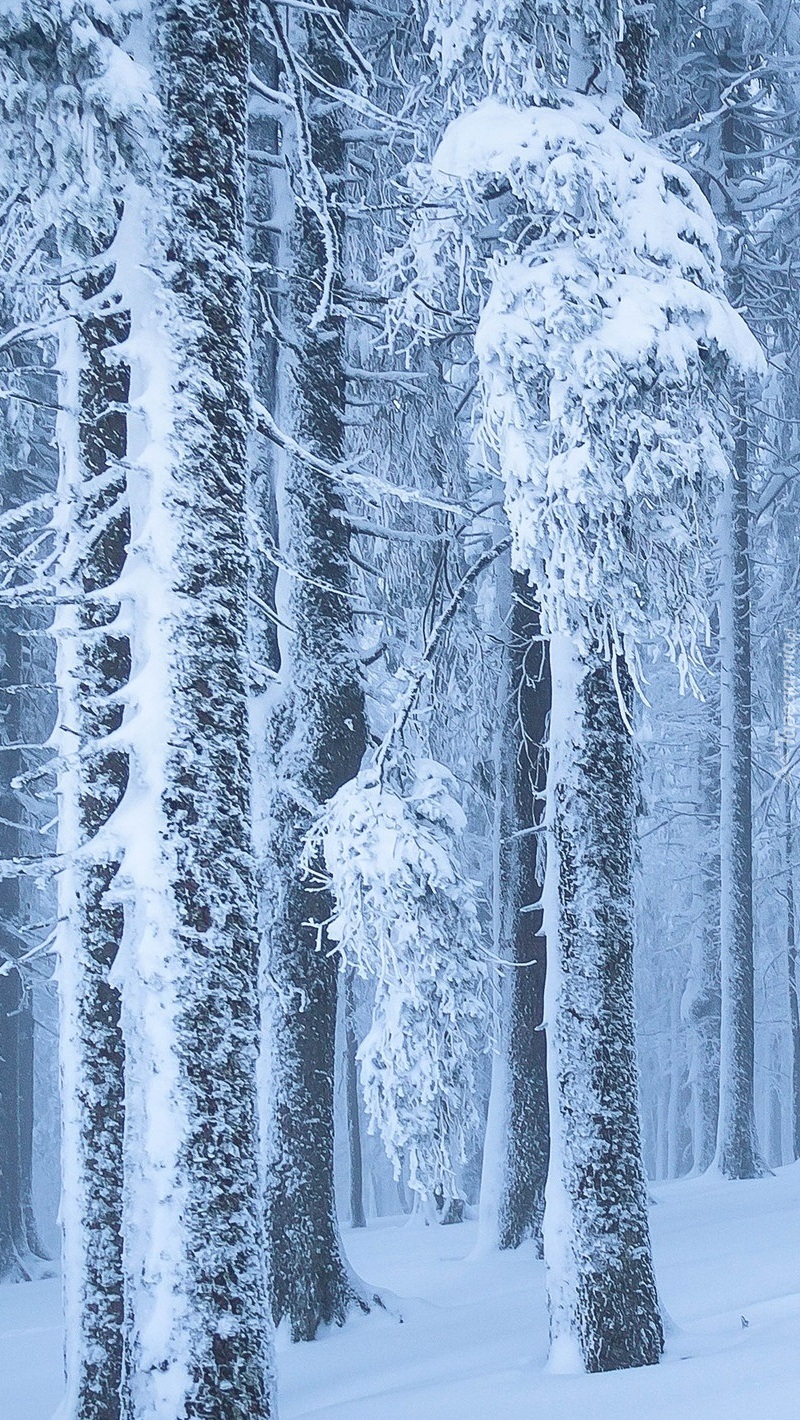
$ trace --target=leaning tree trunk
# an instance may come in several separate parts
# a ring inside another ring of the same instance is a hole
[[[625,666],[618,661],[615,687],[612,668],[595,657],[581,658],[568,638],[556,635],[551,643],[553,702],[551,718],[545,920],[548,949],[546,1012],[551,1110],[551,1156],[544,1226],[551,1322],[552,1362],[557,1369],[613,1370],[658,1362],[663,1336],[651,1256],[638,1110],[638,1075],[634,1035],[632,878],[637,785],[632,745],[620,712],[620,698],[631,699]]]
[[[130,667],[128,639],[115,625],[119,609],[116,599],[94,598],[115,584],[123,569],[129,529],[123,466],[127,443],[124,409],[130,385],[127,367],[108,357],[130,332],[125,315],[80,316],[80,305],[108,287],[114,276],[113,265],[76,290],[78,313],[63,331],[60,355],[62,412],[59,416],[62,466],[60,502],[66,533],[61,572],[67,608],[57,614],[60,770],[59,848],[68,861],[59,877],[58,967],[62,1112],[64,1273],[67,1381],[65,1415],[79,1420],[115,1420],[124,1402],[124,1316],[121,1221],[124,1106],[124,1058],[118,990],[108,981],[122,938],[122,909],[109,895],[119,861],[95,841],[121,803],[128,780],[126,751],[98,743],[119,729],[123,713],[117,697],[127,682]],[[62,252],[62,260],[73,268],[80,259],[73,250]]]
[[[130,439],[131,541],[122,582],[131,632],[132,671],[124,728],[131,754],[130,789],[114,828],[123,850],[117,892],[125,910],[125,944],[118,968],[126,1049],[125,1242],[131,1420],[265,1420],[272,1412],[271,1359],[258,1136],[258,941],[250,832],[247,634],[248,553],[246,531],[247,439],[250,416],[244,198],[249,39],[248,0],[154,0],[150,10],[151,68],[159,102],[160,167],[147,184],[128,187],[118,270],[122,295],[132,314]]]
[[[503,855],[504,918],[510,925],[507,1042],[507,1098],[504,1155],[498,1214],[498,1242],[501,1249],[518,1247],[528,1237],[542,1244],[542,1222],[549,1150],[546,1035],[544,1029],[544,995],[546,952],[541,901],[544,856],[538,830],[544,827],[545,747],[550,701],[549,660],[532,591],[522,575],[513,575],[509,624],[510,698],[504,728],[508,749],[510,813],[506,820],[507,839]]]
[[[330,896],[302,866],[304,844],[315,810],[359,771],[366,743],[363,690],[355,662],[348,533],[342,494],[331,480],[296,457],[287,457],[281,469],[279,499],[281,561],[292,570],[278,587],[282,621],[280,678],[284,695],[271,725],[279,761],[273,805],[271,904],[268,908],[268,971],[273,988],[267,1032],[273,1100],[267,1140],[267,1219],[272,1260],[271,1289],[274,1320],[288,1318],[293,1339],[313,1339],[321,1325],[343,1321],[352,1304],[365,1305],[350,1277],[340,1242],[334,1195],[334,1072],[338,968],[324,930],[333,908]],[[333,309],[319,315],[332,250],[317,213],[299,201],[288,240],[291,276],[285,317],[292,343],[282,354],[277,416],[294,438],[318,456],[334,464],[344,456],[344,321]],[[340,109],[329,104],[314,117],[311,157],[333,192],[330,219],[342,240],[336,202],[343,188],[346,160]],[[308,14],[297,23],[304,62],[328,84],[345,86],[348,75],[329,30]]]
[[[715,1167],[725,1178],[737,1179],[758,1177],[767,1172],[756,1133],[754,1093],[755,1035],[754,1003],[752,801],[752,737],[748,467],[747,396],[743,389],[738,397],[733,474],[725,489],[720,520],[721,556],[719,601],[721,736],[720,763],[720,911],[721,983],[720,1098]]]

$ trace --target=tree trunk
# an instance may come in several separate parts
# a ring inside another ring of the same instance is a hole
[[[692,942],[692,957],[689,977],[681,1005],[682,1017],[691,1032],[690,1078],[693,1109],[693,1172],[702,1173],[711,1165],[715,1153],[719,1107],[720,963],[720,869],[719,840],[720,790],[718,718],[714,716],[714,734],[705,734],[700,741],[699,782],[702,834],[700,853],[698,919]]]
[[[248,553],[246,532],[247,442],[250,413],[244,195],[249,47],[248,0],[154,0],[151,15],[152,72],[161,106],[161,163],[149,186],[129,187],[118,273],[132,323],[131,543],[122,586],[129,600],[132,658],[125,727],[131,743],[131,791],[116,828],[124,849],[117,892],[125,907],[125,946],[115,977],[121,985],[126,1052],[125,1247],[132,1420],[264,1420],[274,1412],[258,1138],[258,942],[251,840],[247,638]]]
[[[38,974],[36,964],[14,967],[10,963],[35,948],[53,926],[38,926],[52,914],[52,894],[22,877],[9,875],[0,880],[0,1148],[0,1281],[26,1280],[39,1274],[46,1252],[40,1240],[34,1214],[32,1189],[34,1060],[33,978]],[[44,755],[10,747],[27,742],[45,744],[53,725],[43,712],[51,697],[36,685],[37,666],[29,645],[31,638],[44,635],[46,623],[43,613],[10,607],[4,609],[4,627],[0,662],[0,859],[35,858],[45,851],[42,835],[43,814],[31,805],[30,797],[15,788],[15,780]],[[15,496],[5,499],[6,508],[20,505],[40,491],[36,481],[23,489],[9,478]],[[47,795],[48,818],[52,817],[53,800]],[[11,551],[5,537],[3,551]]]
[[[343,497],[335,484],[296,457],[284,459],[278,499],[281,557],[292,573],[277,580],[280,616],[290,629],[280,636],[282,699],[271,723],[278,763],[273,814],[271,901],[268,905],[268,969],[273,988],[267,1035],[274,1092],[267,1141],[267,1219],[272,1261],[271,1290],[274,1321],[287,1317],[294,1340],[312,1340],[321,1325],[343,1321],[352,1304],[365,1305],[351,1279],[340,1242],[334,1195],[334,1064],[338,966],[328,947],[324,925],[333,910],[330,896],[300,864],[313,812],[359,771],[366,743],[363,689],[355,662],[348,538]],[[289,297],[284,316],[293,347],[283,352],[279,374],[278,420],[305,446],[333,464],[344,456],[344,318],[330,309],[319,315],[331,251],[317,213],[298,202],[289,241]],[[340,109],[327,104],[311,125],[312,159],[333,192],[331,218],[341,251],[341,222],[336,204],[346,170]],[[297,20],[296,40],[305,64],[329,84],[346,86],[348,75],[330,31],[307,13]]]
[[[345,1068],[349,1161],[350,1207],[351,1225],[355,1228],[365,1228],[366,1224],[363,1196],[363,1160],[361,1140],[360,1111],[357,1058],[358,1043],[354,1017],[355,1007],[353,974],[349,972],[346,981],[345,1004]]]
[[[720,919],[721,977],[720,1101],[715,1166],[724,1177],[735,1179],[759,1177],[768,1171],[757,1140],[754,1107],[754,1007],[751,758],[752,733],[747,409],[745,392],[740,391],[735,432],[734,473],[725,490],[721,518],[720,624],[721,718],[720,863],[721,915]]]
[[[550,701],[549,661],[532,592],[523,576],[514,574],[509,625],[511,672],[511,696],[505,727],[509,750],[512,810],[508,818],[504,873],[511,929],[507,1071],[508,1110],[499,1216],[499,1247],[512,1249],[532,1237],[540,1248],[549,1147],[546,1034],[543,1028],[546,949],[541,902],[544,874],[537,869],[544,860],[539,834],[530,831],[544,825],[545,743]]]
[[[556,1369],[602,1371],[656,1363],[662,1350],[663,1336],[650,1250],[646,1186],[641,1156],[634,1026],[632,877],[637,789],[633,749],[620,712],[620,699],[631,700],[625,665],[618,661],[616,671],[596,658],[581,658],[566,637],[556,636],[550,645],[553,693],[548,784],[548,856],[545,895],[545,927],[548,945],[546,1011],[551,1109],[551,1155],[544,1226],[551,1322],[552,1362]]]
[[[124,750],[98,748],[97,742],[119,728],[123,712],[114,697],[124,688],[130,669],[128,640],[113,627],[119,606],[87,598],[113,585],[123,570],[129,527],[122,460],[127,446],[124,410],[129,390],[128,368],[107,358],[130,331],[125,315],[79,318],[63,333],[60,361],[62,373],[60,433],[62,456],[61,505],[69,532],[62,563],[63,590],[75,603],[57,614],[60,743],[65,764],[60,777],[59,848],[69,859],[59,878],[59,944],[60,1047],[63,1125],[63,1201],[67,1384],[66,1415],[82,1420],[111,1420],[120,1415],[125,1385],[123,1276],[121,1222],[124,1107],[124,1055],[118,990],[108,981],[122,938],[122,910],[109,896],[119,860],[92,845],[122,801],[129,773]],[[113,277],[113,266],[76,292],[78,303],[106,289]],[[61,260],[74,267],[76,252],[63,251]],[[77,425],[66,411],[78,409]]]

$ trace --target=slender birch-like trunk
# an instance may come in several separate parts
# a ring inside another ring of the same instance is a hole
[[[691,966],[681,1005],[682,1018],[690,1031],[690,1081],[692,1100],[693,1172],[702,1173],[711,1165],[715,1153],[719,1107],[720,968],[719,743],[718,717],[715,713],[712,733],[706,732],[700,742],[698,795],[701,807],[701,841],[696,928],[693,935]]]
[[[714,1166],[723,1176],[734,1179],[759,1177],[768,1171],[757,1138],[754,1095],[755,1038],[753,940],[752,760],[752,708],[748,464],[749,458],[746,393],[742,389],[737,400],[733,475],[725,488],[720,519],[721,557],[719,598],[721,739],[720,760],[720,908],[721,982],[720,1088],[718,1133]]]

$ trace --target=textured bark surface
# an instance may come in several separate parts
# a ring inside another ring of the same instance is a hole
[[[581,662],[565,638],[554,638],[552,667],[554,711],[549,779],[551,794],[545,922],[548,938],[547,1008],[552,1150],[545,1219],[545,1243],[555,1363],[569,1366],[581,1361],[588,1371],[604,1371],[657,1363],[663,1347],[663,1334],[652,1264],[638,1112],[638,1076],[634,1036],[632,879],[636,789],[634,756],[610,666],[595,660]],[[617,666],[620,693],[630,703],[630,684],[623,664]]]
[[[139,792],[135,830],[146,839],[122,867],[132,938],[122,974],[130,1120],[126,1142],[126,1266],[129,1282],[132,1415],[138,1420],[264,1420],[272,1413],[271,1365],[258,1142],[258,943],[251,841],[248,709],[246,508],[249,407],[244,195],[250,9],[244,0],[156,0],[152,8],[154,77],[163,108],[161,172],[145,198],[146,216],[155,218],[154,295],[131,308],[151,429],[137,470],[132,556],[143,572],[133,606],[133,666],[161,702],[162,741],[154,745],[132,725],[132,778]],[[158,897],[136,875],[149,856],[157,876]],[[153,388],[166,368],[168,389]],[[168,432],[158,423],[167,407]]]
[[[325,937],[325,923],[333,908],[330,898],[299,865],[313,811],[358,772],[366,744],[363,691],[354,658],[348,534],[342,497],[335,484],[295,458],[285,461],[279,499],[281,553],[292,569],[282,613],[289,627],[281,645],[282,702],[272,724],[278,767],[273,816],[273,905],[268,914],[269,973],[274,989],[268,1033],[275,1106],[268,1133],[267,1204],[274,1320],[288,1318],[293,1339],[312,1339],[321,1325],[343,1322],[351,1305],[365,1305],[350,1280],[340,1241],[335,1207],[333,1087],[338,968]],[[321,298],[329,254],[317,214],[298,204],[289,241],[291,276],[286,316],[295,349],[286,353],[281,374],[280,421],[303,445],[333,463],[344,454],[344,321],[332,312],[312,327],[311,320]],[[331,219],[341,236],[337,205],[346,171],[341,111],[332,105],[318,108],[312,127],[312,154],[331,191]],[[313,19],[301,18],[294,40],[309,67],[331,85],[346,83],[346,70],[329,32]]]
[[[61,783],[62,849],[90,846],[59,880],[59,911],[66,924],[60,962],[62,1089],[65,1202],[63,1208],[67,1326],[68,1402],[71,1414],[83,1420],[112,1420],[122,1412],[125,1385],[123,1276],[121,1222],[124,1109],[124,1060],[118,990],[108,982],[122,936],[122,908],[107,897],[119,864],[101,854],[94,860],[90,845],[122,801],[129,775],[125,751],[98,749],[96,741],[118,729],[123,714],[118,703],[109,699],[125,685],[130,669],[128,640],[111,629],[118,607],[86,599],[114,582],[123,569],[129,529],[124,476],[118,463],[126,454],[125,406],[129,379],[126,367],[105,357],[129,332],[125,316],[93,316],[76,322],[66,397],[78,403],[77,439],[65,456],[65,496],[73,516],[63,567],[77,605],[60,627],[58,677],[61,688],[60,724],[68,766]],[[108,285],[114,270],[108,270],[79,289],[78,300],[94,297]]]
[[[521,574],[514,574],[509,629],[511,702],[508,708],[507,729],[511,806],[506,821],[506,839],[501,878],[506,899],[503,916],[510,926],[510,970],[507,1056],[508,1090],[505,1154],[499,1210],[498,1246],[514,1249],[527,1238],[535,1238],[540,1248],[549,1148],[546,1035],[543,1028],[546,953],[541,902],[544,857],[539,835],[530,829],[544,826],[545,747],[550,700],[549,661],[531,591]]]

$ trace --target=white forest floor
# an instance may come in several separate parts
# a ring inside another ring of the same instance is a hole
[[[546,1329],[542,1268],[528,1247],[515,1254],[468,1260],[475,1224],[429,1229],[392,1220],[345,1237],[354,1264],[363,1277],[396,1293],[404,1323],[380,1314],[355,1320],[308,1345],[279,1345],[280,1420],[532,1420],[711,1420],[795,1420],[800,1414],[800,1164],[764,1181],[734,1184],[698,1180],[656,1187],[652,1223],[658,1275],[663,1301],[675,1324],[661,1367],[597,1377],[555,1377],[545,1371]],[[59,1283],[49,1282],[0,1287],[0,1420],[49,1420],[60,1391]]]

